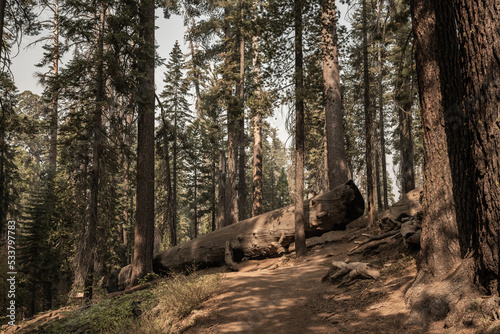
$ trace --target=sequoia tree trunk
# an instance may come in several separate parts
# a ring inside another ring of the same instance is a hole
[[[475,275],[476,283],[490,294],[496,296],[500,296],[500,256],[499,252],[500,236],[500,117],[499,109],[500,93],[500,15],[497,0],[455,0],[461,58],[460,64],[465,91],[460,114],[467,125],[470,143],[463,145],[455,138],[448,137],[450,146],[455,147],[458,159],[452,160],[452,172],[454,184],[463,185],[471,197],[471,207],[457,205],[459,216],[458,225],[463,252],[472,251],[475,267]],[[463,160],[463,151],[470,147],[471,159]],[[456,127],[455,119],[448,117],[447,126]]]
[[[412,1],[412,18],[416,57],[416,66],[418,78],[424,150],[424,178],[423,211],[421,249],[422,254],[420,266],[420,270],[438,278],[444,276],[460,262],[460,251],[458,243],[458,235],[450,165],[445,126],[445,112],[456,107],[455,103],[460,98],[460,82],[458,68],[458,43],[452,32],[455,31],[452,1],[448,0],[437,2],[432,0]],[[447,45],[446,49],[441,47]]]
[[[325,130],[327,153],[327,166],[329,189],[333,189],[348,180],[348,170],[344,136],[342,104],[341,98],[340,87],[336,25],[337,24],[335,0],[320,0],[321,8],[322,40],[323,78],[325,97]]]

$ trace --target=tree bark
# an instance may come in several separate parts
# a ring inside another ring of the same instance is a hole
[[[139,94],[138,99],[138,137],[137,152],[138,156],[137,169],[136,222],[134,244],[134,252],[132,268],[131,284],[135,285],[139,279],[152,272],[152,262],[154,242],[154,132],[155,98],[154,72],[155,68],[155,5],[153,0],[142,0],[139,6],[140,37],[142,41],[142,59],[137,62],[138,72],[142,74],[138,79]]]
[[[239,167],[238,176],[238,220],[240,221],[246,218],[247,215],[246,210],[247,203],[246,202],[247,197],[246,174],[245,168],[246,166],[246,154],[245,150],[246,148],[245,119],[244,105],[245,93],[244,89],[245,63],[245,41],[243,27],[243,10],[244,12],[243,2],[239,1],[240,12],[239,51],[239,81],[237,89],[238,95],[239,129],[239,138],[238,142],[239,148],[238,169]]]
[[[231,82],[230,77],[232,56],[231,58],[230,40],[231,38],[229,21],[231,16],[229,5],[224,8],[225,22],[224,30],[225,46],[225,60],[224,76],[227,110],[227,127],[228,141],[227,164],[227,177],[225,189],[226,193],[225,217],[222,222],[224,226],[230,225],[238,221],[238,207],[237,186],[238,166],[237,168],[238,146],[238,107],[231,93],[233,88]]]
[[[381,159],[382,178],[383,198],[383,211],[389,208],[388,199],[388,191],[387,168],[385,144],[385,128],[384,105],[384,98],[382,52],[382,44],[385,40],[386,26],[386,22],[381,28],[381,17],[382,7],[381,0],[377,1],[378,20],[377,29],[382,41],[377,42],[378,77],[378,82],[379,120],[380,151]]]
[[[4,50],[3,35],[4,37],[3,30],[4,32],[5,12],[7,0],[0,0],[0,63],[2,59],[2,54]]]
[[[104,61],[103,57],[104,45],[105,14],[106,10],[105,6],[101,5],[99,16],[97,20],[98,33],[97,34],[97,47],[95,56],[97,60],[96,75],[96,97],[93,121],[93,139],[92,168],[90,184],[90,194],[89,219],[85,235],[83,239],[83,244],[79,256],[79,270],[78,275],[82,275],[84,286],[84,300],[91,302],[93,297],[93,290],[95,259],[96,245],[96,234],[98,222],[98,202],[100,171],[100,163],[102,124],[102,118],[104,98]],[[51,167],[55,169],[55,165],[51,165],[56,161],[51,161],[53,152],[49,154]]]
[[[370,101],[370,85],[369,74],[368,51],[368,37],[366,0],[363,0],[362,5],[362,18],[363,40],[363,69],[364,91],[364,103],[365,125],[366,147],[365,159],[366,161],[366,180],[368,220],[370,226],[373,226],[375,222],[374,203],[373,165],[373,151],[372,147],[373,133],[373,128],[372,111]]]
[[[222,150],[220,150],[219,155],[219,169],[218,202],[217,229],[221,228],[225,226],[224,221],[227,212],[226,205],[227,204],[226,195],[227,193],[225,189],[227,183],[226,178],[226,161],[225,152]]]
[[[257,23],[257,4],[253,9],[255,14],[253,21],[255,31],[255,35],[252,38],[253,57],[252,62],[252,66],[254,78],[254,83],[256,87],[255,93],[255,102],[257,105],[253,111],[253,185],[252,208],[252,217],[262,214],[262,208],[263,196],[262,192],[263,174],[262,158],[263,160],[262,141],[262,112],[261,103],[262,96],[261,92],[260,77],[259,37],[260,31]]]
[[[197,195],[198,187],[198,183],[197,176],[198,178],[197,172],[197,168],[195,165],[194,174],[194,223],[193,221],[194,227],[194,238],[197,238],[198,236],[198,200]]]
[[[295,154],[296,158],[295,165],[295,188],[294,201],[296,209],[295,212],[295,233],[296,253],[297,257],[307,256],[307,249],[305,241],[305,234],[304,230],[305,224],[305,218],[302,204],[304,199],[304,149],[305,143],[304,120],[304,94],[303,71],[303,67],[302,22],[302,9],[303,5],[302,0],[294,0],[294,17],[295,39],[295,131],[295,142],[296,150]]]
[[[262,188],[262,171],[262,159],[263,155],[262,146],[262,124],[260,111],[256,110],[253,119],[253,135],[254,139],[253,150],[253,194],[252,217],[262,214],[262,203],[263,199]]]
[[[288,206],[234,224],[204,235],[155,255],[154,260],[155,272],[165,274],[172,270],[187,270],[195,263],[201,267],[223,265],[226,261],[226,243],[228,242],[235,261],[241,261],[243,257],[275,256],[286,251],[295,239],[295,231],[294,206]],[[308,237],[316,236],[332,230],[344,230],[347,224],[361,216],[364,211],[364,201],[358,189],[351,180],[330,192],[316,196],[311,200],[303,201],[300,205],[306,216],[305,232]],[[119,285],[123,288],[126,284],[130,270],[129,265],[120,271]]]
[[[178,147],[178,111],[174,110],[173,138],[172,153],[172,194],[171,231],[171,238],[170,242],[171,246],[177,245],[177,227],[178,223],[177,202],[177,169]]]
[[[475,283],[494,296],[500,296],[500,256],[499,251],[500,233],[500,120],[498,107],[500,98],[500,20],[498,1],[491,0],[481,1],[475,0],[471,1],[455,0],[460,48],[460,64],[465,98],[462,102],[459,120],[466,124],[470,141],[463,146],[457,139],[449,137],[449,145],[454,148],[458,159],[451,160],[454,183],[464,185],[471,197],[471,206],[457,207],[459,214],[458,226],[461,237],[462,254],[467,251],[472,251],[475,267]],[[451,117],[445,117],[447,128],[453,129],[457,127],[456,120]],[[464,152],[468,147],[471,159],[462,160]]]
[[[323,69],[323,80],[325,96],[325,131],[327,151],[327,171],[328,175],[329,189],[332,189],[348,180],[348,168],[345,147],[342,104],[341,100],[338,55],[336,26],[337,24],[335,0],[321,0],[322,49]]]
[[[54,35],[53,68],[52,101],[51,100],[52,108],[50,118],[50,132],[49,163],[50,169],[54,177],[57,164],[57,144],[58,122],[58,111],[59,89],[58,77],[59,61],[60,56],[59,53],[59,4],[58,0],[55,0],[54,7]],[[98,42],[100,49],[102,46],[102,42]],[[101,23],[99,28],[104,28]],[[103,38],[101,35],[99,39]]]
[[[410,36],[407,37],[403,36],[398,38],[396,43],[401,45],[402,51],[400,57],[400,63],[398,67],[395,85],[395,92],[394,97],[399,120],[398,131],[399,129],[400,162],[401,196],[415,188],[414,163],[414,157],[412,131],[412,109],[413,101],[412,90],[410,86],[410,74],[404,74],[406,68],[411,67],[409,63],[407,50],[410,44]]]
[[[406,298],[411,308],[410,322],[424,325],[433,319],[445,317],[450,308],[449,304],[468,282],[463,276],[460,283],[455,283],[453,271],[457,274],[461,269],[461,253],[456,211],[458,194],[452,184],[451,153],[448,146],[445,122],[447,113],[457,108],[455,104],[461,99],[461,86],[458,63],[458,47],[452,0],[439,1],[424,0],[411,2],[412,18],[422,123],[424,151],[424,175],[422,231],[420,240],[421,254],[418,265],[419,269],[416,279],[406,294]],[[429,308],[430,302],[435,307]]]
[[[460,87],[458,71],[458,45],[453,33],[455,26],[453,15],[453,6],[450,0],[437,2],[430,0],[412,1],[412,18],[416,57],[416,65],[419,87],[424,150],[424,189],[422,205],[423,210],[420,272],[427,272],[436,277],[441,277],[457,266],[460,260],[460,251],[458,243],[458,235],[450,165],[448,159],[449,155],[445,127],[445,112],[453,108],[460,95]],[[446,49],[441,47],[447,45]]]
[[[7,211],[6,209],[7,203],[4,192],[5,192],[5,168],[4,170],[5,162],[4,164],[5,156],[5,134],[4,125],[2,124],[0,135],[0,201],[0,237],[4,237],[4,226],[6,226],[6,219]],[[6,5],[6,0],[0,0],[0,64],[3,68],[2,59],[2,54],[4,50],[3,36],[5,11]],[[2,122],[4,122],[6,117],[4,107],[0,105],[2,114]]]

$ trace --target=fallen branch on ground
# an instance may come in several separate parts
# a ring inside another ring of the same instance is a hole
[[[377,270],[370,267],[368,263],[364,263],[358,262],[348,263],[341,261],[332,261],[332,267],[339,269],[332,276],[328,272],[322,279],[323,282],[327,280],[334,281],[338,279],[343,278],[339,286],[352,284],[358,279],[378,279],[380,276],[380,272]]]
[[[364,236],[368,237],[368,239],[362,241],[354,242],[358,244],[348,252],[349,255],[353,254],[354,251],[363,245],[364,245],[373,241],[381,240],[395,235],[401,232],[398,230],[393,230],[388,232],[387,232],[380,235],[375,235],[361,234]]]

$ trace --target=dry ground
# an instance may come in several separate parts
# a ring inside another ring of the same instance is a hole
[[[354,236],[359,236],[358,240],[362,240],[361,234],[364,230],[335,231],[334,242],[316,246],[309,250],[309,256],[304,259],[295,259],[293,255],[275,259],[253,260],[241,263],[241,271],[226,274],[223,291],[215,297],[207,301],[189,317],[192,325],[185,333],[243,333],[247,334],[316,333],[458,333],[452,329],[445,330],[442,323],[436,323],[425,329],[405,326],[409,312],[404,301],[404,294],[416,273],[415,261],[404,247],[399,240],[393,240],[368,254],[348,255],[349,250],[356,245],[352,243]],[[328,265],[331,260],[346,260],[368,262],[380,269],[382,275],[379,280],[361,280],[350,286],[341,286],[327,282],[320,282],[329,269]],[[472,331],[462,331],[461,333],[472,333]]]
[[[410,312],[405,305],[404,296],[416,273],[415,260],[399,238],[388,238],[386,243],[377,248],[364,253],[348,255],[349,251],[355,246],[354,240],[364,240],[362,233],[370,232],[361,228],[330,232],[326,235],[329,242],[311,247],[307,258],[295,259],[294,253],[277,258],[245,261],[239,264],[240,272],[225,272],[222,290],[214,297],[206,301],[197,309],[179,323],[181,329],[177,332],[186,334],[209,333],[275,334],[286,333],[296,334],[316,333],[320,334],[345,333],[412,333],[476,333],[473,329],[467,330],[443,329],[444,322],[438,322],[425,329],[407,326],[406,321]],[[322,278],[329,270],[329,263],[333,260],[367,262],[381,271],[381,277],[377,280],[360,280],[349,286],[338,287],[338,283],[322,282]],[[50,319],[63,316],[66,310],[62,309],[37,316],[17,328],[9,328],[9,333],[28,330]],[[228,271],[226,268],[212,268],[205,271],[206,274]]]

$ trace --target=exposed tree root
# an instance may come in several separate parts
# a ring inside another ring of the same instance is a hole
[[[474,284],[474,267],[472,258],[466,258],[452,273],[442,279],[435,278],[429,273],[421,270],[406,294],[406,301],[411,310],[407,325],[415,325],[425,329],[434,321],[445,320],[443,327],[459,329],[465,327],[481,327],[491,321],[500,320],[500,298],[496,296],[484,296]]]

